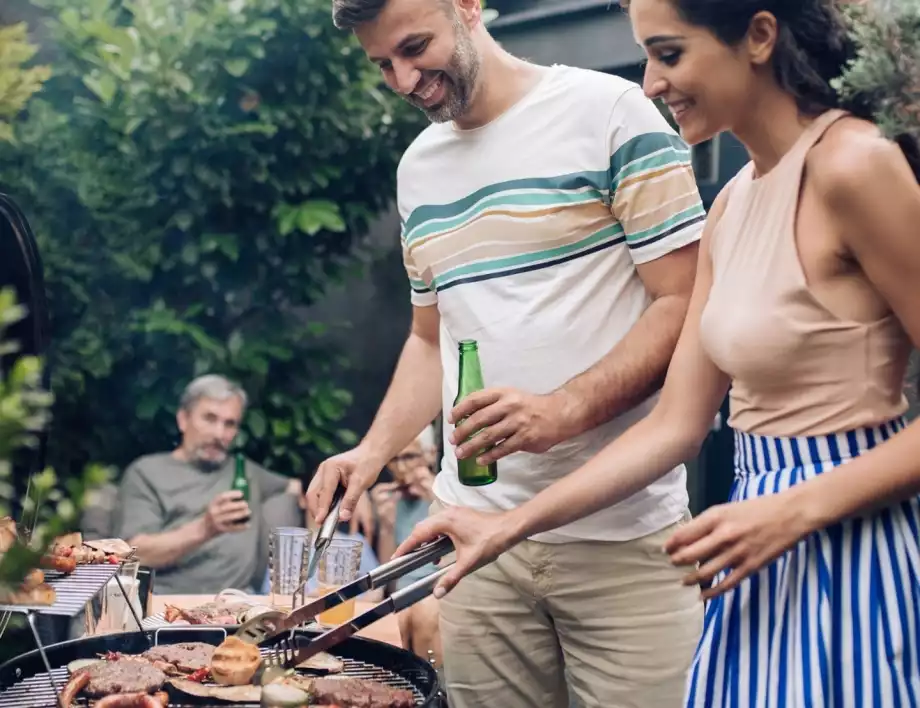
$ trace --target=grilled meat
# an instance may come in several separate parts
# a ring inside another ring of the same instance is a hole
[[[416,704],[413,693],[409,690],[394,688],[376,681],[354,678],[318,678],[313,681],[313,700],[317,703],[333,704],[345,708],[413,708]]]
[[[101,697],[122,693],[152,693],[158,691],[167,680],[166,674],[148,662],[134,658],[123,658],[110,661],[102,661],[83,669],[89,677],[89,681],[83,690],[88,696]]]
[[[172,675],[192,673],[209,667],[215,649],[213,645],[200,642],[187,642],[176,644],[156,646],[144,652],[141,657],[156,664]],[[163,664],[172,666],[175,673],[167,669]]]
[[[228,603],[210,602],[191,609],[183,609],[172,606],[168,606],[164,615],[166,621],[171,623],[181,619],[193,625],[232,625],[239,624],[239,616],[252,606],[244,603]]]

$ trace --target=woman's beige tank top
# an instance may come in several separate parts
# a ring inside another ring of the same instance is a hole
[[[700,324],[701,343],[715,364],[732,378],[729,425],[741,431],[772,436],[822,435],[877,424],[902,414],[908,405],[902,389],[911,343],[894,314],[870,323],[842,320],[825,308],[811,293],[798,257],[794,234],[798,200],[807,153],[831,125],[846,113],[830,110],[813,122],[771,172],[755,180],[752,163],[747,164],[730,184],[725,211],[709,239],[714,281]]]

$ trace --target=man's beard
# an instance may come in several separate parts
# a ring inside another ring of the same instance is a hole
[[[206,472],[212,472],[221,468],[225,463],[227,459],[227,451],[222,449],[219,458],[215,459],[206,458],[202,454],[204,448],[196,448],[193,453],[190,460],[193,465]]]
[[[443,123],[455,120],[463,116],[468,109],[472,99],[481,63],[479,55],[467,30],[457,21],[455,25],[456,46],[447,67],[441,72],[445,96],[443,103],[430,108],[426,107],[423,101],[414,95],[405,97],[408,102],[423,111],[431,122]]]

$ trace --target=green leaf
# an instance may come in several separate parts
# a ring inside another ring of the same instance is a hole
[[[297,210],[297,225],[300,230],[309,235],[313,236],[323,229],[335,232],[344,232],[346,227],[338,206],[333,202],[326,200],[312,200],[301,204]]]
[[[160,407],[159,401],[153,397],[146,397],[141,399],[136,408],[136,413],[139,419],[144,420],[152,420],[155,416]]]
[[[224,61],[224,67],[229,74],[237,78],[242,77],[248,71],[250,64],[250,60],[245,58],[235,58]]]
[[[267,423],[264,414],[258,410],[250,410],[247,414],[247,424],[254,437],[258,439],[264,438],[267,430]]]
[[[189,212],[181,211],[174,215],[174,221],[177,227],[183,231],[188,231],[191,227],[194,221],[193,217]]]
[[[86,87],[98,97],[103,104],[110,105],[114,97],[117,90],[117,85],[113,76],[109,74],[98,74],[85,77],[83,80]]]

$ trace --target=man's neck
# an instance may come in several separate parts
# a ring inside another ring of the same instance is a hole
[[[544,67],[526,62],[511,55],[495,45],[491,51],[484,52],[482,63],[480,67],[480,83],[469,109],[455,124],[460,130],[471,130],[487,125],[505,113],[526,96],[536,85],[548,69]]]

